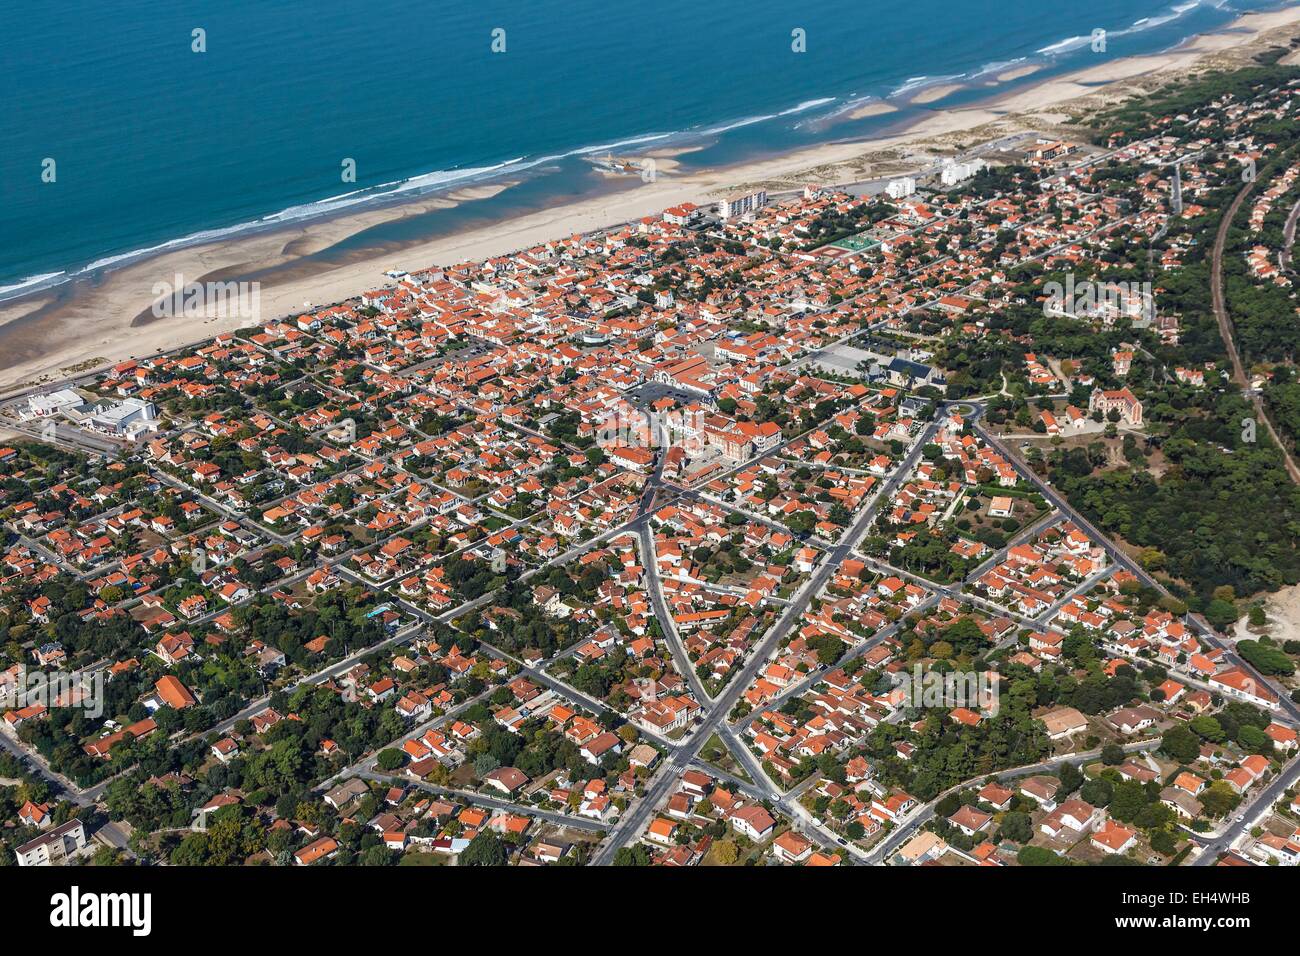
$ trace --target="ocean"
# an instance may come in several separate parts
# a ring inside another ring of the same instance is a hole
[[[826,141],[865,136],[922,108],[858,120],[845,119],[855,107],[943,82],[974,84],[931,107],[990,95],[983,83],[1020,65],[1043,64],[1029,82],[1107,58],[1159,51],[1277,2],[1116,0],[1064,5],[1054,0],[916,0],[906,3],[824,0],[820,3],[576,0],[443,0],[437,4],[392,0],[197,0],[68,0],[46,14],[10,3],[0,9],[0,299],[106,270],[162,249],[508,177],[518,184],[492,200],[495,212],[606,189],[589,161],[592,155],[697,146],[679,158],[684,169],[721,165]],[[347,243],[397,240],[486,213],[469,204],[440,217],[415,217],[369,231]],[[1105,53],[1091,49],[1095,29],[1107,30]]]

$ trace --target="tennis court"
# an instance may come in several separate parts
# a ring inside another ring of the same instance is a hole
[[[879,240],[872,238],[864,233],[861,233],[849,236],[830,244],[833,246],[843,248],[851,252],[860,252],[879,245]]]

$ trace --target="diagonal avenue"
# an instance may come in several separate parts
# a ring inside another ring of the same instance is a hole
[[[707,705],[703,699],[704,716],[687,741],[673,751],[649,780],[644,795],[625,812],[591,861],[595,865],[610,865],[618,849],[635,840],[659,805],[663,802],[680,773],[689,767],[711,735],[715,731],[774,803],[782,802],[784,795],[761,771],[754,756],[739,740],[726,721],[727,716],[780,641],[799,624],[806,609],[874,521],[882,503],[887,503],[896,488],[911,472],[940,425],[937,420],[928,425],[917,438],[906,458],[879,487],[868,504],[800,590],[794,595],[778,620],[755,648],[748,660],[719,696]],[[673,640],[666,629],[666,640]]]

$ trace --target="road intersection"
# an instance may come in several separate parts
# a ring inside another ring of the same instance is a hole
[[[827,551],[818,567],[781,608],[780,615],[720,693],[712,698],[703,686],[672,623],[659,578],[650,516],[665,504],[698,497],[699,491],[663,480],[664,455],[660,452],[644,485],[635,514],[624,523],[576,545],[542,565],[524,572],[523,579],[570,561],[615,539],[631,536],[641,551],[650,599],[667,647],[701,708],[695,723],[679,741],[654,736],[667,755],[597,848],[593,863],[611,864],[619,849],[639,839],[653,813],[663,804],[683,770],[698,766],[787,814],[801,830],[825,848],[844,847],[852,861],[879,862],[924,820],[924,809],[870,852],[852,845],[814,819],[797,801],[815,777],[786,792],[769,778],[741,735],[754,718],[752,712],[733,724],[729,719],[734,707],[779,646],[798,627],[812,600],[819,595],[844,559],[851,556],[897,488],[909,478],[941,424],[953,413],[962,414],[977,436],[1004,455],[1054,509],[1052,514],[1019,533],[980,568],[991,566],[1011,545],[1053,522],[1068,518],[1102,546],[1116,566],[1130,570],[1145,584],[1167,593],[1156,581],[1072,507],[1001,440],[980,425],[983,404],[975,399],[939,404],[935,418],[919,432],[902,461],[880,485],[836,543],[822,542]],[[359,650],[298,682],[322,683],[343,674],[362,657],[378,649],[411,641],[430,623],[453,621],[494,598],[489,593],[436,616],[399,598],[393,598],[415,621],[378,645]],[[546,673],[548,660],[527,664],[484,643],[486,652],[517,664],[528,677],[599,712],[604,705]],[[33,769],[83,806],[97,802],[114,778],[81,790],[34,759]],[[699,759],[702,748],[715,733],[749,778],[747,782]],[[971,602],[974,596],[871,560],[879,569],[921,581],[931,594],[916,611],[928,609],[943,596]],[[1198,618],[1189,616],[1186,622],[1205,642],[1224,650],[1227,660],[1250,670],[1229,645]],[[1232,844],[1245,827],[1244,818],[1204,845],[1201,859],[1208,859]],[[1300,773],[1297,760],[1251,803],[1253,807],[1285,790]],[[812,688],[824,674],[818,669],[784,690],[769,706],[778,706]],[[270,697],[264,695],[212,729],[222,733],[268,706]],[[856,658],[896,633],[902,624],[894,624],[850,650],[846,659]],[[249,520],[205,495],[204,504],[242,525]],[[373,754],[349,768],[356,775],[375,777]],[[1280,692],[1281,708],[1292,722],[1300,721],[1300,709]],[[1041,628],[1063,601],[1044,614],[1020,624]],[[775,454],[802,436],[795,436],[763,454]],[[26,753],[22,748],[0,735],[0,745]],[[758,456],[727,471],[729,475],[750,466]],[[521,812],[537,814],[536,808],[520,806]],[[360,581],[349,569],[339,569],[348,577]]]

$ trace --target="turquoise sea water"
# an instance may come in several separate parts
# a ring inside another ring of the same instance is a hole
[[[1219,28],[1246,10],[1276,7],[1278,3],[1111,0],[1065,5],[1045,0],[913,0],[907,3],[824,0],[820,3],[579,0],[442,0],[437,4],[388,0],[213,0],[70,0],[0,8],[0,297],[102,270],[164,245],[199,240],[503,176],[525,181],[496,200],[529,205],[603,188],[584,156],[693,143],[707,147],[683,158],[688,166],[715,165],[831,139],[861,136],[908,115],[842,122],[854,105],[955,78],[976,84],[947,103],[990,93],[981,83],[1023,61],[1046,64],[1034,79],[1096,60],[1166,49],[1191,34]],[[1108,31],[1106,53],[1093,53],[1088,38],[1097,27]],[[805,31],[806,53],[791,50],[795,29]],[[493,30],[504,30],[505,53],[493,53]],[[206,52],[193,52],[194,30],[203,30]],[[343,180],[343,163],[355,161],[355,183]],[[51,159],[55,181],[41,181]]]

